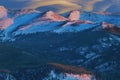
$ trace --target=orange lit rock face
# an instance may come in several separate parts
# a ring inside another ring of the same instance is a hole
[[[68,18],[68,19],[72,21],[76,21],[79,20],[80,16],[80,12],[76,10],[75,10],[71,12]]]
[[[7,17],[7,10],[2,6],[0,6],[0,30],[3,30],[10,26],[12,23],[13,25],[13,19]]]
[[[41,18],[46,19],[54,21],[66,21],[68,19],[66,18],[65,18],[51,11],[47,11],[49,12],[45,12],[47,13]]]
[[[70,21],[63,25],[63,27],[64,27],[68,25],[77,24],[94,24],[94,22],[87,20],[79,20],[80,16],[80,12],[78,10],[74,10],[73,12],[72,10],[68,18],[69,20]]]
[[[7,10],[2,6],[0,6],[0,18],[8,17],[7,16]]]
[[[0,20],[0,29],[3,30],[7,28],[8,27],[13,24],[13,19],[8,18],[4,18],[6,19]]]

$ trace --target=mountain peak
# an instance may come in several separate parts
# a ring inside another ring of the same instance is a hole
[[[80,11],[76,10],[75,10],[71,11],[71,12],[68,18],[68,19],[72,21],[76,21],[79,20],[80,16]]]
[[[5,19],[0,20],[0,30],[3,30],[10,26],[12,23],[13,25],[13,19],[9,18],[5,18]]]
[[[47,11],[49,12],[45,12],[47,13],[41,18],[50,20],[55,21],[66,21],[68,19],[66,18],[65,18],[56,13],[52,11]]]
[[[13,19],[7,17],[7,10],[4,6],[0,6],[0,30],[3,30],[10,26],[12,23],[13,25]]]
[[[105,30],[115,34],[120,34],[120,27],[109,23],[103,22],[102,23],[102,28]]]
[[[103,22],[102,23],[102,28],[104,29],[109,28],[113,28],[114,26],[114,25],[109,23]]]
[[[7,16],[7,10],[4,6],[0,6],[0,18],[8,17]]]

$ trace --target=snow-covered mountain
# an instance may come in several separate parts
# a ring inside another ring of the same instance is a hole
[[[99,12],[93,12],[95,13],[89,12],[81,12],[77,10],[74,10],[70,12],[60,15],[52,11],[44,12],[39,11],[31,9],[25,10],[13,11],[9,11],[9,13],[7,13],[7,9],[5,9],[2,5],[0,8],[0,15],[1,13],[0,20],[0,28],[2,32],[1,35],[4,39],[8,39],[17,35],[24,34],[29,34],[39,32],[46,32],[44,31],[60,33],[63,32],[75,32],[82,31],[98,27],[102,28],[102,26],[105,27],[101,24],[104,22],[115,25],[118,27],[120,26],[120,17],[116,15],[112,15],[112,12],[111,14]],[[66,15],[64,14],[68,14],[68,16],[63,16],[61,15]],[[107,26],[109,26],[108,24]]]
[[[50,11],[44,12],[31,9],[17,10],[13,10],[7,11],[2,5],[0,8],[0,44],[1,42],[0,49],[0,54],[3,56],[0,56],[0,60],[3,65],[10,64],[6,66],[8,66],[13,65],[22,66],[26,65],[26,63],[32,66],[35,65],[35,66],[40,64],[52,62],[62,63],[67,64],[74,65],[78,67],[83,67],[87,69],[92,71],[93,73],[98,74],[101,76],[107,76],[108,80],[112,78],[114,78],[113,80],[120,78],[120,73],[119,69],[120,69],[119,61],[120,55],[119,56],[120,50],[119,51],[120,45],[120,15],[106,12],[87,12],[76,10],[70,11],[72,12],[67,12],[62,14],[58,14],[52,11]],[[43,79],[45,79],[45,80],[50,78],[54,76],[59,79],[62,80],[64,79],[60,77],[65,77],[65,80],[69,79],[71,76],[71,79],[75,80],[79,80],[78,77],[82,78],[81,77],[80,75],[63,73],[59,74],[55,74],[54,72],[51,72],[50,75]],[[16,75],[19,75],[25,73],[23,72],[20,73]],[[33,74],[36,74],[36,71],[33,71]],[[25,78],[24,74],[22,78]],[[9,52],[11,52],[10,56]],[[90,80],[92,79],[87,79]]]

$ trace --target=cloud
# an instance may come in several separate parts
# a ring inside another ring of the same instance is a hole
[[[60,5],[64,7],[64,8],[59,11],[59,13],[61,13],[72,10],[76,9],[80,9],[81,7],[81,6],[73,2],[71,1],[73,0],[43,0],[45,1],[39,0],[32,0],[29,2],[28,3],[25,8],[32,8],[33,9],[44,6],[58,5]],[[55,8],[55,7],[54,6],[54,8]]]
[[[7,9],[5,7],[1,6],[0,7],[0,30],[2,30],[11,25],[12,23],[13,25],[13,20],[7,17]]]
[[[1,0],[0,3],[1,4],[5,5],[7,8],[15,8],[13,9],[17,8],[15,9],[27,8],[27,9],[29,8],[34,9],[42,7],[42,8],[47,9],[45,8],[55,10],[60,13],[62,13],[73,10],[77,9],[87,11],[111,11],[115,12],[113,11],[119,11],[120,13],[120,7],[119,3],[120,5],[120,0],[10,0],[12,1],[8,0]],[[114,7],[115,5],[115,9]]]

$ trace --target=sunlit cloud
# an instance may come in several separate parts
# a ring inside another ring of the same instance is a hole
[[[34,9],[38,7],[51,5],[55,5],[55,4],[59,5],[64,6],[64,8],[60,8],[62,9],[58,12],[60,13],[63,13],[68,11],[77,9],[82,10],[88,11],[92,11],[94,8],[95,3],[102,1],[104,0],[32,0],[29,2],[28,3],[25,8],[30,8]]]
[[[120,12],[120,7],[119,3],[120,5],[120,0],[10,0],[12,1],[8,0],[10,1],[5,0],[1,0],[0,3],[0,4],[4,4],[6,7],[11,8],[9,7],[13,8],[16,8],[21,9],[19,8],[32,9],[40,8],[41,7],[46,8],[47,5],[47,11],[49,8],[50,5],[50,9],[54,10],[59,13],[63,13],[69,11],[74,10],[78,9],[76,10],[92,11],[116,11]],[[114,5],[115,7],[115,8],[113,7]]]
[[[104,1],[102,0],[88,0],[90,1],[86,1],[84,6],[84,10],[88,11],[92,11],[94,7],[94,5],[98,2]]]
[[[59,11],[59,13],[61,13],[72,10],[76,9],[80,9],[81,7],[81,6],[73,2],[71,1],[73,0],[47,0],[43,1],[39,0],[31,0],[31,2],[28,2],[28,3],[25,8],[30,8],[31,9],[32,8],[33,9],[44,6],[56,5],[60,5],[64,7],[64,8]]]

